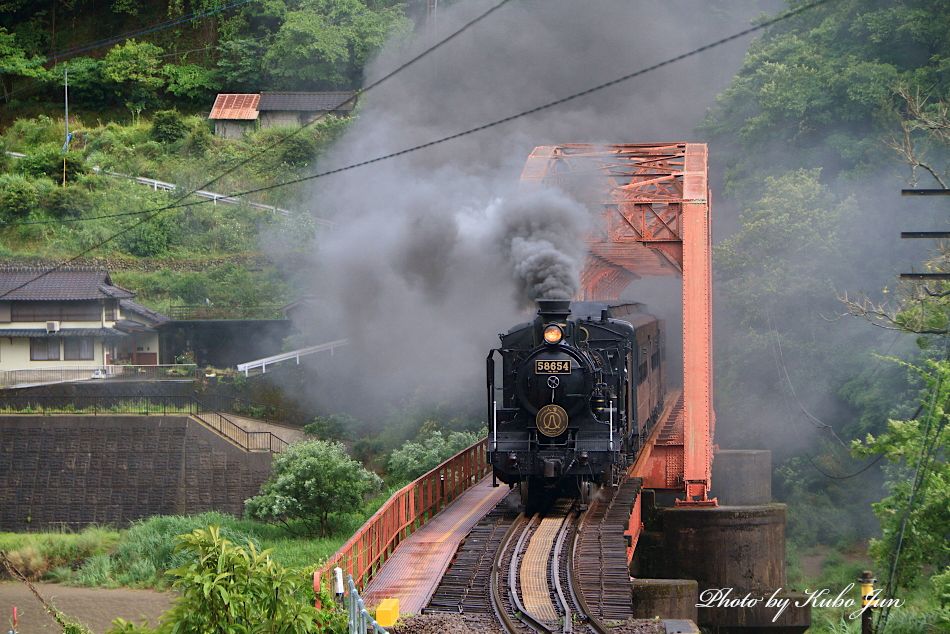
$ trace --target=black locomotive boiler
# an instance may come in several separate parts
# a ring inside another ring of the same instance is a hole
[[[542,501],[560,495],[577,495],[587,504],[596,487],[617,482],[622,471],[633,461],[644,438],[662,411],[664,390],[663,368],[664,350],[662,321],[640,310],[641,304],[614,304],[560,300],[540,300],[537,316],[532,322],[519,324],[500,336],[501,346],[487,355],[487,380],[490,429],[489,458],[496,479],[520,488],[525,507],[537,507]],[[496,357],[501,356],[500,368],[496,367]]]

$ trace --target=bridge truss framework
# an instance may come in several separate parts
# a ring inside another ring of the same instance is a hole
[[[522,172],[521,181],[558,186],[600,215],[600,221],[587,237],[588,251],[577,300],[615,301],[633,280],[647,276],[677,276],[682,278],[683,362],[684,369],[682,403],[669,427],[651,435],[648,459],[638,461],[629,475],[644,478],[644,488],[676,489],[685,492],[684,504],[716,504],[708,498],[715,418],[712,406],[712,325],[711,214],[707,170],[707,145],[699,143],[674,142],[670,143],[610,144],[571,144],[537,147],[530,155]]]

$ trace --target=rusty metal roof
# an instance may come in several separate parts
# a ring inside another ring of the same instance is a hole
[[[208,119],[217,120],[256,120],[258,116],[258,105],[261,98],[261,94],[231,94],[223,93],[217,95]]]
[[[26,267],[2,267],[0,271],[0,301],[65,301],[133,298],[134,293],[113,284],[107,271],[83,267],[59,269],[38,277],[46,271],[42,268]]]
[[[351,111],[355,105],[355,91],[329,91],[327,92],[265,92],[260,95],[259,111],[302,111],[306,112]]]

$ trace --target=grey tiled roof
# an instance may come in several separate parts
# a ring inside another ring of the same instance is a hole
[[[48,269],[28,267],[0,267],[0,301],[63,301],[131,298],[135,293],[114,285],[107,271],[90,268],[63,268],[38,277]]]
[[[33,338],[42,337],[125,337],[127,334],[111,328],[70,328],[53,332],[49,332],[44,329],[0,329],[0,336],[5,337],[29,337]]]
[[[355,104],[355,100],[347,101],[357,93],[353,91],[336,91],[334,92],[269,92],[261,93],[258,108],[259,112],[272,111],[304,111],[308,112],[325,111],[351,111]]]
[[[119,302],[121,311],[133,313],[143,318],[149,325],[156,326],[170,321],[169,317],[155,311],[133,301],[129,299],[123,299]]]

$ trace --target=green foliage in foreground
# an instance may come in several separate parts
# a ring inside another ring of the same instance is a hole
[[[846,547],[833,549],[823,546],[803,548],[790,544],[787,552],[788,562],[788,586],[799,591],[827,588],[835,595],[851,583],[856,585],[848,596],[858,603],[859,588],[855,582],[863,570],[874,569],[874,564],[865,553],[865,543],[859,542]],[[901,591],[897,596],[905,602],[901,607],[892,610],[887,626],[887,634],[936,634],[946,632],[950,622],[950,606],[935,599],[927,582],[921,579],[909,588]],[[811,626],[808,631],[812,634],[860,634],[860,619],[849,619],[849,615],[855,611],[854,607],[831,608],[813,608]],[[801,562],[806,558],[819,561],[820,569],[809,574],[803,572]]]
[[[348,455],[342,443],[315,440],[293,444],[283,453],[274,458],[271,475],[262,487],[260,495],[246,500],[246,509],[249,516],[281,525],[291,531],[324,536],[329,533],[331,515],[353,513],[361,507],[368,496],[378,493],[382,487],[382,480]]]
[[[274,560],[283,566],[308,571],[327,559],[382,501],[375,500],[354,515],[342,516],[334,524],[331,537],[316,539],[299,539],[290,537],[280,528],[215,512],[191,516],[157,516],[137,522],[126,531],[91,528],[76,534],[42,533],[18,534],[0,534],[0,547],[16,562],[24,561],[28,564],[24,571],[29,578],[51,580],[71,585],[111,587],[166,587],[169,583],[165,571],[185,564],[186,557],[175,551],[175,536],[212,524],[220,526],[222,534],[235,543],[253,542],[258,549],[269,549]]]
[[[868,435],[864,443],[855,442],[856,449],[864,455],[883,454],[890,463],[888,485],[891,493],[873,506],[882,527],[882,537],[872,541],[870,550],[877,560],[879,569],[890,571],[896,550],[900,545],[900,556],[893,580],[896,588],[907,587],[921,576],[925,568],[933,571],[933,588],[947,603],[950,586],[950,543],[947,539],[947,530],[950,525],[950,469],[945,454],[950,438],[950,361],[930,361],[916,369],[925,381],[927,388],[922,395],[920,415],[913,420],[889,421],[886,431],[876,436]]]
[[[197,529],[188,534],[178,536],[175,552],[186,560],[184,564],[168,572],[173,579],[172,587],[181,594],[173,608],[164,615],[158,628],[137,627],[118,619],[112,632],[151,632],[173,634],[194,632],[211,633],[272,633],[295,634],[339,628],[341,617],[338,612],[317,612],[312,606],[306,576],[282,566],[271,559],[269,551],[261,551],[249,540],[244,548],[224,537],[219,527],[213,525],[205,529]]]
[[[274,562],[267,550],[262,551],[251,541],[243,547],[223,537],[219,527],[213,525],[177,537],[175,550],[184,560],[183,565],[167,572],[174,580],[171,586],[181,594],[173,608],[162,616],[160,624],[152,630],[147,624],[136,625],[120,618],[115,620],[110,634],[235,633],[252,634],[261,633],[302,634],[308,632],[346,632],[346,617],[327,596],[324,610],[314,610],[307,576]]]

